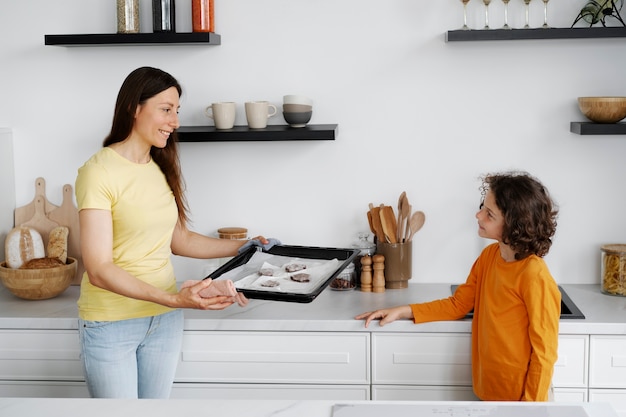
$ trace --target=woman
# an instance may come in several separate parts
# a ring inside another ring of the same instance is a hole
[[[545,187],[538,181],[526,173],[505,173],[485,176],[482,187],[483,199],[477,215],[479,236],[498,241],[485,248],[472,267],[466,283],[459,286],[453,296],[440,300],[385,309],[361,314],[356,319],[365,319],[366,328],[372,320],[380,319],[380,327],[399,319],[413,319],[415,323],[462,318],[473,309],[472,334],[472,367],[474,392],[481,400],[502,401],[545,401],[551,398],[551,381],[557,356],[558,334],[560,311],[560,292],[543,259],[552,244],[551,239],[555,232],[557,211]]]
[[[183,308],[221,310],[240,300],[227,296],[202,297],[212,282],[208,279],[178,291],[171,259],[172,254],[196,258],[215,258],[235,255],[245,242],[212,238],[192,232],[187,228],[188,214],[174,130],[179,127],[178,110],[182,88],[171,75],[156,68],[142,67],[128,75],[118,94],[111,131],[104,141],[103,147],[79,169],[75,187],[79,213],[82,258],[85,266],[78,303],[81,352],[88,388],[92,397],[123,398],[165,398],[169,396],[180,352],[183,330]],[[259,237],[253,242],[259,245],[272,245],[266,238]]]

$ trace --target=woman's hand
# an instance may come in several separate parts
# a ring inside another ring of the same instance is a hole
[[[365,327],[367,328],[372,320],[380,319],[379,326],[381,327],[396,320],[401,319],[413,319],[412,311],[409,305],[405,305],[392,308],[386,309],[377,310],[373,312],[369,312],[363,313],[355,317],[355,319],[360,320],[365,319]]]
[[[229,295],[221,295],[209,297],[203,297],[199,294],[206,291],[213,283],[211,279],[206,279],[193,284],[189,286],[185,286],[180,289],[179,293],[174,295],[175,299],[174,305],[179,308],[191,308],[203,310],[222,310],[236,302],[237,302],[236,297]]]

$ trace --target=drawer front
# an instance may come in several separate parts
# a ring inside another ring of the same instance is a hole
[[[29,381],[0,381],[0,397],[40,398],[90,398],[88,390],[85,382]],[[46,414],[54,414],[50,412]]]
[[[79,348],[78,331],[44,330],[0,330],[0,380],[46,380],[69,381],[84,381]]]
[[[588,374],[587,376],[588,362],[589,336],[585,335],[560,335],[558,342],[558,359],[554,366],[553,385],[556,387],[569,387],[573,388],[580,387],[587,387]]]
[[[557,402],[587,402],[588,390],[584,388],[554,388],[554,400]]]
[[[417,386],[411,386],[391,385],[387,386],[381,385],[374,385],[372,388],[372,400],[377,401],[479,401],[479,399],[475,396],[471,387]]]
[[[369,333],[255,332],[195,332],[189,331],[184,334],[182,354],[176,377],[176,382],[280,383],[305,383],[369,384]]]
[[[436,385],[455,385],[472,386],[471,359],[471,334],[443,334],[373,333],[372,338],[372,384]]]
[[[610,389],[589,389],[589,402],[602,402],[609,403],[617,412],[621,417],[626,417],[626,390]]]
[[[626,388],[626,336],[596,336],[592,335],[590,341],[590,388]]]
[[[312,400],[355,401],[365,401],[370,399],[370,385],[336,385],[284,384],[241,384],[175,383],[170,398],[202,399],[207,400],[211,399],[228,400],[254,399],[265,400]]]

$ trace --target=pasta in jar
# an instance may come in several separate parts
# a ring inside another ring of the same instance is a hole
[[[604,294],[626,296],[626,244],[611,244],[602,246],[601,283],[601,289]]]

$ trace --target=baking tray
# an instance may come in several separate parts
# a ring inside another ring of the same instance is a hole
[[[289,257],[316,260],[331,260],[336,259],[340,262],[338,268],[325,279],[307,293],[295,293],[266,290],[262,291],[250,289],[238,289],[238,291],[243,293],[247,298],[289,302],[308,303],[312,302],[342,270],[350,264],[360,253],[360,249],[350,249],[281,245],[275,245],[269,250],[264,252],[269,254]],[[223,274],[247,263],[259,249],[256,247],[251,247],[246,251],[236,256],[204,278],[219,279]]]

